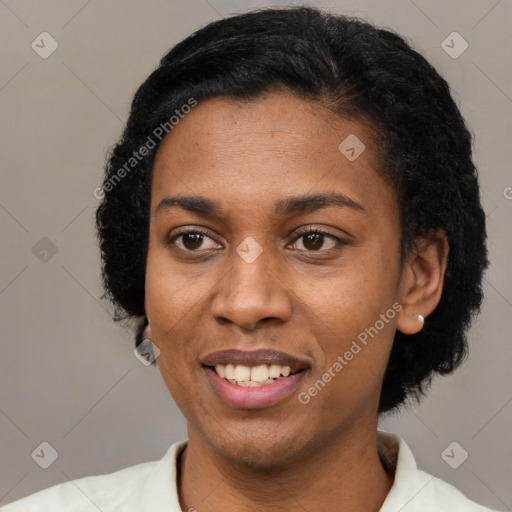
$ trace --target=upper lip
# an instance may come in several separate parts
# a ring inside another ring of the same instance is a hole
[[[274,364],[284,366],[290,366],[291,370],[295,372],[305,368],[309,368],[308,362],[297,357],[272,349],[264,348],[252,351],[247,351],[235,349],[228,349],[209,354],[201,359],[201,363],[206,366],[214,366],[218,364],[238,364],[252,367],[265,364],[270,365]]]

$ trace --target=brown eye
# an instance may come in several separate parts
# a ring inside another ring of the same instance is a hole
[[[321,249],[324,241],[324,235],[317,233],[309,233],[302,236],[303,244],[307,250],[316,250]]]
[[[186,233],[181,235],[182,239],[182,243],[185,248],[189,250],[194,250],[200,248],[203,242],[204,235],[197,233]]]
[[[169,246],[174,245],[183,251],[192,252],[199,252],[199,249],[206,250],[213,249],[218,245],[209,237],[207,233],[197,229],[194,230],[184,231],[173,236],[166,240],[165,245]],[[203,247],[205,240],[211,240],[211,247]],[[175,242],[179,241],[179,243]]]
[[[303,248],[298,247],[299,250],[303,250],[317,252],[323,252],[328,251],[342,245],[346,245],[347,242],[331,234],[315,228],[311,228],[299,234],[296,240],[301,240]],[[325,243],[326,239],[332,241],[330,246],[325,247]]]

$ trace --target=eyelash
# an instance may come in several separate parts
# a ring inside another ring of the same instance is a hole
[[[348,245],[347,241],[335,236],[334,235],[319,228],[309,226],[308,228],[298,233],[293,242],[297,241],[302,237],[311,233],[319,234],[327,237],[335,241],[337,245],[335,248],[313,251],[315,250],[305,251],[315,253],[328,252],[344,245]],[[193,228],[195,229],[185,230],[180,232],[166,238],[164,242],[164,246],[171,246],[178,237],[189,234],[200,234],[214,240],[207,231],[200,228]],[[180,249],[188,253],[200,252],[200,250],[193,251],[184,249]]]

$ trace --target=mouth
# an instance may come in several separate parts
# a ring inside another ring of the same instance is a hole
[[[243,365],[236,365],[229,364],[210,366],[201,365],[213,392],[223,403],[233,408],[248,409],[260,409],[272,406],[284,401],[295,393],[308,372],[309,368],[303,368],[292,372],[289,366],[271,365],[261,365],[250,367]]]
[[[227,405],[237,408],[263,408],[276,404],[288,397],[298,388],[311,366],[310,361],[268,348],[262,348],[254,351],[247,351],[235,349],[222,350],[203,357],[200,362],[208,381],[216,395]]]

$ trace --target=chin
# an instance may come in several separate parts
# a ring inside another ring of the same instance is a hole
[[[298,432],[294,433],[286,430],[282,424],[276,427],[274,422],[271,427],[266,428],[256,425],[249,429],[243,427],[227,429],[221,432],[209,432],[203,435],[213,451],[218,455],[235,463],[259,469],[266,470],[288,464],[297,458],[300,447],[307,444],[306,440],[301,437]]]

